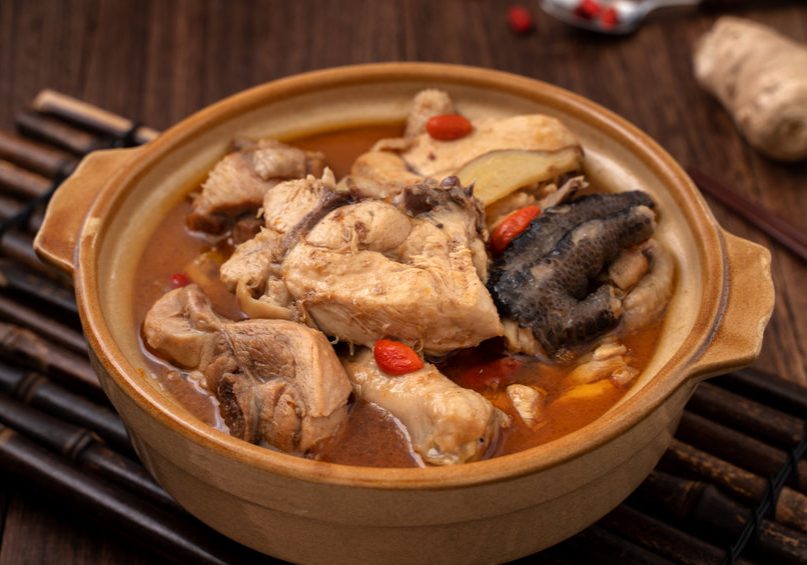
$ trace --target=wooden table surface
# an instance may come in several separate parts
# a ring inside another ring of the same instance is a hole
[[[681,10],[649,23],[627,38],[598,37],[569,29],[540,12],[537,0],[526,2],[536,17],[537,31],[525,37],[514,36],[504,22],[508,2],[486,0],[286,1],[49,1],[0,0],[0,129],[12,129],[15,112],[25,107],[39,90],[48,86],[161,129],[210,103],[244,88],[303,71],[364,62],[406,60],[449,62],[493,68],[540,79],[579,93],[618,113],[646,131],[683,164],[691,164],[735,187],[799,226],[807,226],[807,163],[783,166],[754,152],[738,135],[728,114],[695,84],[690,60],[695,40],[712,25],[716,14]],[[72,517],[68,509],[54,511],[57,501],[41,501],[1,485],[4,490],[0,564],[58,562],[149,562],[149,558],[136,547],[117,541],[113,533],[96,531]],[[807,386],[807,265],[714,201],[709,201],[721,224],[730,231],[771,248],[778,301],[757,366]],[[807,3],[793,2],[763,7],[738,9],[733,12],[769,25],[798,40],[807,42]]]

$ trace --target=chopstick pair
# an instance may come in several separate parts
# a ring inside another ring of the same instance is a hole
[[[687,172],[698,187],[705,193],[715,198],[739,215],[754,225],[770,237],[788,249],[803,260],[807,262],[807,232],[801,229],[769,210],[761,204],[753,201],[739,192],[716,180],[695,167],[688,167]]]

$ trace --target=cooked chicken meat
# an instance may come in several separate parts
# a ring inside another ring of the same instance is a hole
[[[221,267],[221,280],[230,290],[235,292],[241,309],[250,316],[261,318],[299,319],[301,315],[295,308],[281,275],[281,264],[288,251],[297,243],[298,239],[331,210],[347,201],[348,195],[338,192],[332,173],[327,168],[320,180],[310,175],[303,179],[283,182],[267,192],[263,200],[264,227],[254,238],[239,245],[230,258]]]
[[[202,186],[202,191],[193,201],[192,209],[187,218],[188,225],[191,229],[220,234],[240,215],[253,215],[260,206],[267,191],[284,179],[302,178],[307,174],[321,175],[324,165],[324,156],[317,152],[305,152],[273,140],[242,143],[238,150],[228,155],[215,166]]]
[[[623,332],[628,333],[633,332],[657,320],[663,312],[672,295],[675,270],[674,260],[670,252],[662,245],[652,239],[645,247],[643,253],[649,257],[650,264],[649,271],[632,289],[623,300]]]
[[[541,413],[544,406],[545,394],[533,387],[517,383],[507,386],[506,393],[513,407],[519,416],[528,426],[533,427],[541,421]]]
[[[201,372],[207,389],[218,399],[222,416],[232,435],[251,442],[264,442],[287,451],[306,452],[337,432],[347,417],[347,401],[351,388],[345,372],[328,341],[322,333],[300,324],[283,320],[249,320],[233,322],[215,314],[207,298],[198,286],[193,284],[167,293],[148,312],[144,325],[145,342],[163,358],[172,360],[185,368]]]
[[[399,420],[407,430],[413,448],[425,462],[434,465],[445,465],[471,461],[481,457],[495,439],[500,428],[508,423],[507,417],[477,392],[460,387],[443,375],[431,363],[417,371],[400,376],[391,376],[384,373],[376,365],[372,351],[365,349],[343,362],[358,397],[383,407]]]
[[[433,192],[432,196],[413,196],[419,203],[417,216],[411,217],[392,204],[376,200],[364,201],[337,209],[324,218],[288,253],[281,270],[289,292],[321,330],[344,341],[370,346],[379,338],[392,337],[420,347],[428,354],[441,354],[475,345],[488,338],[501,335],[502,329],[494,304],[480,277],[485,262],[477,265],[474,259],[485,253],[479,234],[479,210],[471,197],[452,182],[418,188],[422,192]]]
[[[592,352],[581,358],[577,366],[569,375],[569,381],[576,384],[587,384],[610,377],[617,384],[624,385],[631,381],[638,374],[638,370],[631,366],[627,348],[622,344],[612,339],[607,339]]]
[[[607,195],[601,194],[587,196],[566,205],[553,207],[533,222],[523,234],[515,239],[498,263],[489,283],[503,310],[523,326],[531,328],[534,336],[548,353],[554,354],[589,340],[613,328],[620,321],[621,305],[615,287],[606,283],[592,289],[598,276],[618,254],[620,250],[647,240],[653,233],[655,215],[651,209],[654,205],[652,199],[643,192],[627,192]]]
[[[143,326],[145,341],[156,354],[184,368],[192,369],[207,365],[212,357],[217,334],[226,320],[215,313],[207,297],[198,285],[192,284],[183,288],[174,290],[166,294],[151,307],[146,316]]]

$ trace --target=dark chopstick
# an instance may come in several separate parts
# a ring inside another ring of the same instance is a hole
[[[776,214],[767,209],[761,204],[753,201],[742,194],[722,184],[696,168],[690,166],[687,171],[691,178],[700,189],[718,200],[778,242],[789,249],[803,260],[807,261],[807,233]]]
[[[65,461],[59,456],[48,451],[11,429],[0,426],[0,469],[5,479],[13,478],[34,493],[51,501],[58,500],[60,509],[71,512],[79,511],[94,523],[125,537],[142,549],[151,549],[165,559],[179,563],[219,564],[264,562],[267,558],[229,540],[195,520],[166,509],[100,479],[82,472]]]

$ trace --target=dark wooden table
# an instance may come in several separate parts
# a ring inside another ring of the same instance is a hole
[[[598,37],[572,30],[540,13],[537,0],[526,2],[536,16],[537,31],[525,37],[514,36],[504,22],[508,2],[475,0],[296,1],[57,1],[0,0],[0,129],[11,129],[15,112],[25,107],[39,90],[48,86],[162,129],[206,105],[244,88],[302,71],[363,62],[402,60],[438,61],[495,68],[540,79],[582,94],[626,117],[661,143],[681,163],[695,165],[761,202],[797,225],[807,226],[807,164],[780,165],[756,154],[738,135],[728,114],[696,85],[691,69],[691,54],[696,39],[711,26],[716,14],[684,10],[650,22],[627,38]],[[54,500],[48,504],[0,484],[2,539],[0,565],[43,562],[144,563],[150,560],[138,549],[72,519]],[[726,229],[771,248],[778,301],[757,366],[807,386],[807,265],[712,200],[713,211]],[[807,43],[807,3],[793,2],[764,7],[738,9],[733,13],[762,22]]]

